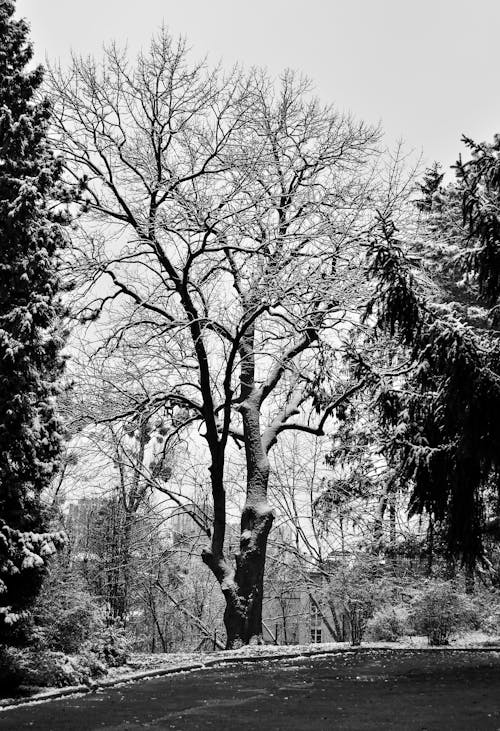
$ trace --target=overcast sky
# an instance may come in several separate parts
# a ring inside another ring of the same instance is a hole
[[[164,21],[172,34],[185,36],[197,57],[207,56],[215,62],[221,59],[228,67],[236,62],[267,67],[273,75],[288,67],[300,70],[312,79],[319,97],[372,123],[381,122],[389,144],[402,137],[408,148],[423,152],[426,163],[436,159],[450,166],[461,149],[460,138],[463,132],[479,141],[489,140],[500,128],[500,0],[320,0],[141,0],[134,2],[123,0],[17,0],[18,13],[30,21],[37,59],[43,61],[46,56],[66,62],[71,52],[99,54],[103,44],[114,39],[136,51]]]

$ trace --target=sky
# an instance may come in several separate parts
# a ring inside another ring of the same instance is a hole
[[[265,66],[273,76],[289,67],[309,75],[320,99],[373,124],[381,123],[390,147],[400,138],[428,164],[437,159],[447,166],[452,165],[463,148],[460,139],[463,132],[477,141],[489,141],[500,128],[499,74],[500,70],[500,0],[294,0],[139,0],[88,0],[77,2],[65,0],[17,0],[18,14],[30,20],[37,61],[47,58],[67,63],[71,53],[100,55],[103,44],[115,40],[135,53],[164,22],[174,36],[184,35],[196,59],[205,56],[230,68],[237,61],[246,66]]]

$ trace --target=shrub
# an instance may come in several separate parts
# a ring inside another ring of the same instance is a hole
[[[368,622],[367,631],[370,639],[377,641],[394,642],[400,639],[409,633],[408,618],[408,612],[406,608],[401,606],[387,606],[378,610]]]
[[[82,684],[89,678],[78,668],[77,662],[63,653],[48,650],[40,651],[23,650],[19,657],[19,665],[23,678],[23,684],[44,687],[58,687]]]
[[[48,648],[70,654],[77,653],[80,649],[85,641],[89,638],[93,622],[93,607],[83,605],[71,608],[61,613],[52,626],[46,629],[46,642]]]
[[[118,621],[107,626],[101,626],[93,635],[91,640],[85,646],[109,667],[117,667],[126,663],[130,653],[132,642],[127,636],[125,629]]]
[[[90,637],[95,627],[104,623],[99,616],[99,606],[96,601],[84,587],[81,579],[61,563],[56,561],[52,565],[41,592],[33,609],[32,636],[32,643],[40,649],[53,650],[68,654],[76,653]]]
[[[107,674],[108,670],[107,666],[93,653],[85,649],[76,656],[71,657],[72,662],[80,676],[82,683],[89,683],[89,681],[97,677]]]
[[[498,591],[489,591],[474,597],[474,604],[478,617],[478,624],[477,628],[488,634],[496,635],[500,634],[500,596]]]
[[[357,561],[343,560],[336,561],[329,573],[329,582],[328,591],[329,603],[340,607],[343,614],[348,620],[352,645],[360,645],[373,613],[381,607],[399,604],[403,588],[408,582],[390,574],[386,567],[382,565],[378,556],[366,554],[362,557],[358,556]]]
[[[28,685],[42,687],[61,687],[88,684],[90,680],[106,672],[106,668],[94,654],[87,652],[77,656],[69,656],[61,652],[49,650],[38,651],[28,650],[20,650],[18,656],[18,667],[21,674],[23,685]]]
[[[351,639],[352,646],[359,646],[364,636],[369,618],[373,610],[371,599],[365,599],[361,598],[356,600],[348,599],[344,604],[344,610],[349,620]]]
[[[423,592],[413,601],[410,616],[410,620],[416,632],[427,636],[430,645],[447,645],[451,636],[460,630],[474,626],[477,622],[477,614],[469,597],[456,591],[450,583],[443,583],[432,586]]]

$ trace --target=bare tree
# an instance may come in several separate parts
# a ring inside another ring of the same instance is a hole
[[[83,318],[100,318],[94,329],[109,354],[121,347],[133,355],[148,381],[148,395],[139,406],[145,413],[162,404],[176,412],[176,430],[196,442],[196,426],[201,429],[213,500],[213,522],[203,559],[219,582],[226,601],[225,620],[228,648],[261,639],[263,575],[267,540],[274,513],[268,500],[269,452],[283,431],[296,429],[321,436],[330,415],[364,384],[337,367],[345,333],[358,324],[363,285],[359,239],[371,224],[378,131],[328,108],[310,96],[308,82],[287,71],[276,85],[260,71],[223,73],[200,64],[189,66],[184,42],[174,43],[163,30],[132,68],[123,53],[111,46],[101,63],[75,58],[70,72],[53,71],[54,143],[65,157],[68,178],[74,180],[81,212],[75,237],[73,272],[79,274]],[[247,475],[239,549],[235,557],[225,555],[226,509],[225,466],[233,445],[244,448]]]
[[[160,404],[155,411],[141,407],[147,393],[140,372],[134,365],[116,357],[110,360],[94,357],[90,362],[81,355],[77,359],[75,346],[72,367],[72,388],[66,392],[63,404],[69,440],[64,467],[49,497],[54,501],[74,502],[77,520],[71,531],[80,551],[100,556],[98,566],[92,566],[94,590],[108,603],[111,616],[125,621],[130,608],[130,595],[137,587],[137,560],[147,546],[151,531],[156,533],[165,519],[157,498],[151,501],[156,488],[181,504],[180,498],[169,490],[168,481],[171,474],[175,448],[169,437],[171,429],[169,411]]]

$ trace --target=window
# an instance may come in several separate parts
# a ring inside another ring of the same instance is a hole
[[[321,629],[313,628],[315,629],[311,629],[311,642],[314,643],[321,643],[322,641],[322,631]]]
[[[310,625],[311,629],[316,629],[321,628],[322,624],[322,619],[319,612],[317,607],[315,605],[311,605],[310,612]]]
[[[310,634],[312,643],[322,643],[322,619],[317,606],[311,603],[310,610]]]

